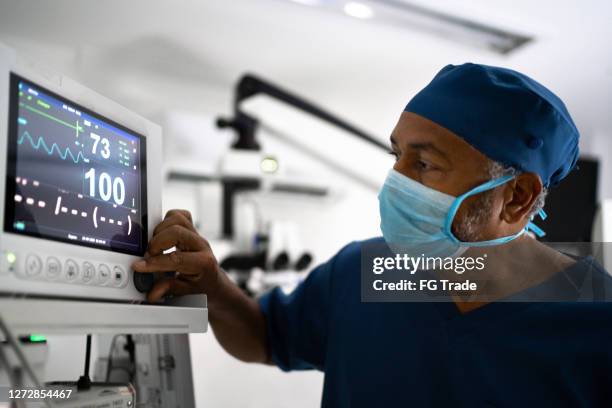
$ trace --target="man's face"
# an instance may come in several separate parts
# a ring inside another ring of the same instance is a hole
[[[431,188],[453,196],[458,196],[490,179],[489,172],[490,160],[455,134],[429,120],[411,112],[403,112],[391,136],[392,151],[397,160],[393,167],[398,172]],[[461,205],[453,223],[453,232],[460,240],[467,241],[490,239],[499,235],[496,213],[498,218],[503,204],[502,194],[496,189],[467,198]]]

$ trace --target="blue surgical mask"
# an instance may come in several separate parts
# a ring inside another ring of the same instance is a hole
[[[379,200],[381,223],[381,229],[385,240],[391,249],[397,253],[405,253],[411,256],[448,257],[457,257],[470,247],[483,247],[499,245],[509,242],[520,236],[529,229],[539,236],[543,236],[544,232],[530,221],[526,228],[515,234],[490,240],[470,242],[460,241],[452,232],[452,226],[453,220],[462,202],[468,197],[490,190],[515,178],[510,175],[488,181],[457,197],[452,196],[430,188],[401,174],[392,168],[378,196]],[[544,219],[546,215],[542,210],[539,215]]]

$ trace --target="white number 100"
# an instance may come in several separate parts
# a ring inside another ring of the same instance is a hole
[[[123,179],[116,177],[112,181],[110,174],[103,172],[99,175],[98,184],[99,195],[102,200],[109,201],[112,197],[115,203],[119,205],[123,205],[125,198],[125,185]],[[85,179],[89,180],[89,195],[92,197],[96,197],[96,176],[95,169],[93,167],[85,173]]]

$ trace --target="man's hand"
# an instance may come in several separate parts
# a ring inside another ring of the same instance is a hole
[[[156,227],[143,260],[136,261],[132,266],[136,272],[177,272],[177,276],[158,281],[149,293],[147,297],[150,302],[156,302],[167,294],[181,295],[199,293],[210,294],[215,291],[221,271],[217,262],[207,241],[196,232],[189,210],[169,210],[163,221]],[[173,247],[177,248],[174,252],[167,254],[162,253]]]
[[[204,293],[208,295],[208,317],[216,337],[225,350],[242,361],[265,363],[271,362],[267,348],[265,319],[258,302],[244,294],[221,270],[207,241],[197,233],[189,212],[184,210],[171,210],[166,215],[163,221],[156,227],[143,260],[136,261],[132,266],[136,272],[177,272],[177,276],[158,281],[149,293],[148,300],[154,303],[167,294],[183,295],[197,293]],[[174,247],[177,251],[167,254],[162,252]]]

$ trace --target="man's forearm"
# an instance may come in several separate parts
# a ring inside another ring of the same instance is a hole
[[[226,351],[240,360],[248,362],[270,363],[266,340],[266,329],[265,318],[258,303],[247,295],[227,277],[225,273],[220,271],[215,289],[208,297],[209,321],[216,337],[219,342]]]

